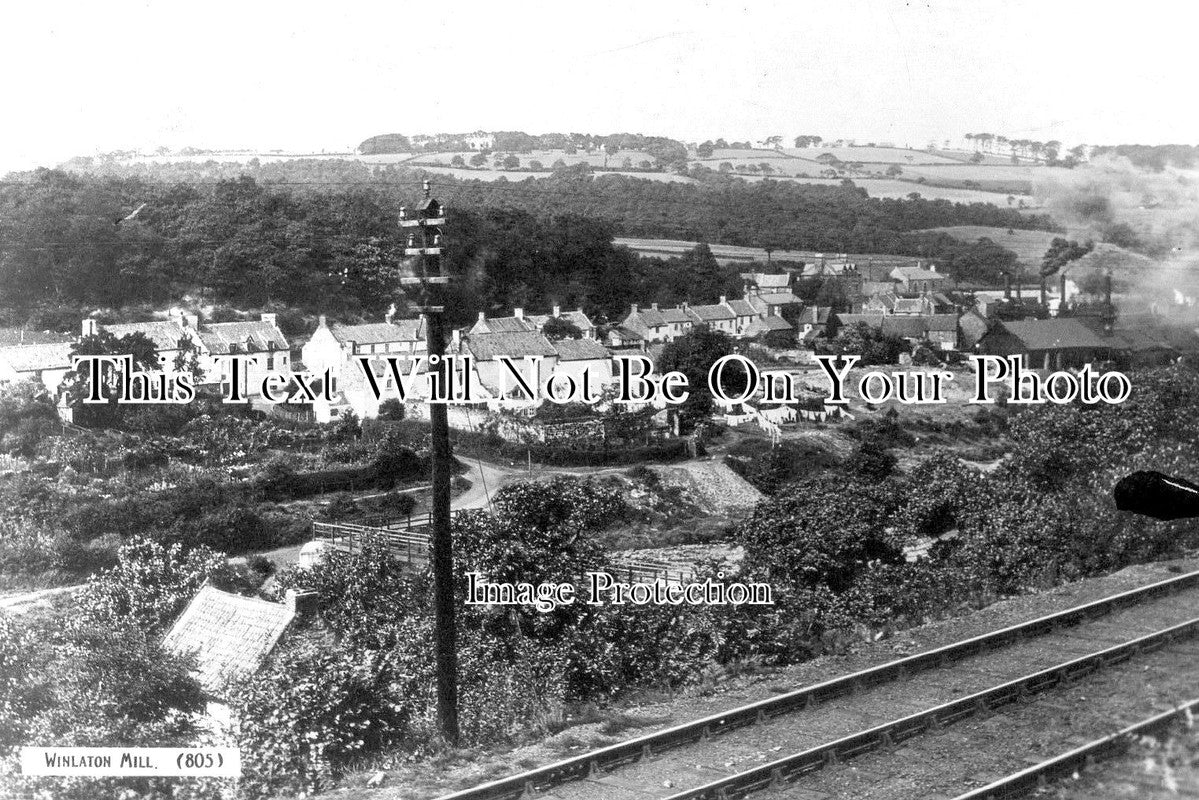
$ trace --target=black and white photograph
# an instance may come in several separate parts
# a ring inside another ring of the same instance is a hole
[[[1185,3],[1000,0],[669,0],[665,2],[217,2],[69,1],[0,10],[0,742],[0,800],[1161,800],[1199,796],[1199,121],[1195,61],[1199,12]]]

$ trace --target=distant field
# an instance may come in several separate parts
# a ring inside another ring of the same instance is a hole
[[[544,178],[548,173],[516,170],[512,171],[491,169],[460,168],[444,166],[428,166],[422,165],[417,168],[438,174],[450,175],[456,178],[467,180],[475,179],[485,181],[492,181],[502,178],[512,181],[520,181],[533,178]],[[607,175],[620,175],[654,181],[694,183],[695,179],[670,173],[652,172],[643,172],[605,171],[595,175],[599,179]]]
[[[735,168],[742,166],[768,164],[775,172],[771,174],[793,176],[802,175],[815,176],[828,167],[822,164],[794,158],[788,158],[780,157],[776,154],[773,158],[764,156],[746,157],[727,157],[704,159],[691,163],[698,163],[716,171],[722,163],[729,163]]]
[[[905,198],[912,193],[917,193],[926,198],[933,199],[943,199],[958,203],[989,203],[1001,206],[1006,206],[1006,194],[997,193],[983,190],[953,187],[937,187],[911,182],[879,178],[860,178],[852,177],[851,179],[856,187],[865,189],[871,197],[895,199]],[[772,178],[806,184],[836,186],[841,184],[843,178],[814,178],[767,176]],[[737,175],[748,181],[764,180],[763,176],[745,175]],[[1035,202],[1032,197],[1022,197],[1030,210],[1036,207]]]
[[[782,152],[797,157],[813,160],[824,154],[831,154],[841,161],[848,162],[856,161],[865,163],[900,164],[957,164],[959,160],[926,151],[901,148],[859,147],[825,148],[819,146],[810,148],[784,148]]]
[[[773,149],[761,148],[738,149],[728,148],[714,149],[712,156],[705,160],[723,160],[746,159],[753,161],[761,161],[767,159],[773,159],[788,158],[787,153]]]
[[[653,157],[642,151],[622,150],[611,156],[607,156],[602,152],[592,153],[580,152],[570,155],[560,150],[536,150],[529,153],[512,153],[521,160],[521,165],[527,167],[530,161],[539,160],[548,171],[553,163],[560,160],[568,166],[583,163],[598,167],[604,167],[606,158],[608,167],[619,167],[625,158],[629,158],[635,167],[642,161],[649,161],[653,164]],[[440,163],[448,166],[455,156],[460,156],[468,163],[473,156],[477,155],[476,151],[448,152],[420,154],[415,160],[422,162]],[[488,165],[508,155],[507,151],[496,151],[487,155]]]
[[[964,242],[973,242],[984,237],[989,238],[998,244],[1015,252],[1022,263],[1026,266],[1035,266],[1039,268],[1042,259],[1053,239],[1061,234],[1049,232],[1014,229],[1010,234],[1007,229],[981,226],[956,226],[931,229],[931,232],[946,233]]]

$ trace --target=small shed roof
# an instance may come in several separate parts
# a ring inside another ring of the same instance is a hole
[[[193,653],[198,658],[198,682],[208,694],[219,697],[228,680],[253,673],[274,648],[296,614],[292,606],[224,592],[207,583],[200,589],[165,636],[163,647],[177,653]]]

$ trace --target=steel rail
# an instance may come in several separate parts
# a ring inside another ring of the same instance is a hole
[[[613,744],[537,768],[441,796],[438,800],[505,800],[547,787],[590,776],[611,768],[679,746],[741,728],[873,686],[900,679],[921,671],[946,666],[955,661],[1078,624],[1123,608],[1199,585],[1199,570],[1154,583],[1001,629],[794,690],[790,692]]]
[[[1117,731],[986,785],[958,796],[953,800],[1003,800],[1026,795],[1028,791],[1047,785],[1051,779],[1064,774],[1071,774],[1092,764],[1099,759],[1121,754],[1138,737],[1163,730],[1177,720],[1199,713],[1199,697],[1183,703],[1175,708],[1155,715],[1127,726]]]
[[[664,800],[729,800],[821,769],[825,766],[893,745],[919,735],[1023,700],[1144,652],[1199,633],[1199,617],[1097,652],[1044,669],[932,708],[906,716],[762,765],[758,767],[671,795]]]

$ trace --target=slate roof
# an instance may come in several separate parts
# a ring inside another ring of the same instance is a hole
[[[639,308],[635,311],[631,311],[623,324],[638,323],[650,328],[665,326],[667,323],[661,311],[652,308],[648,309],[643,309]]]
[[[187,332],[174,321],[152,321],[151,322],[127,323],[100,326],[106,331],[118,338],[137,333],[145,335],[154,345],[158,351],[178,350],[180,340],[188,336]]]
[[[793,328],[786,320],[779,316],[774,315],[764,317],[760,317],[754,320],[747,325],[744,332],[748,335],[753,336],[768,332],[793,330]]]
[[[916,298],[898,298],[894,301],[893,308],[893,313],[898,314],[921,314],[932,313],[933,309],[931,303],[921,296]]]
[[[74,341],[74,336],[53,331],[40,331],[21,328],[0,328],[0,348],[44,344],[54,344],[70,342]]]
[[[281,330],[273,323],[261,321],[249,321],[205,324],[200,328],[199,337],[211,354],[227,354],[235,351],[230,348],[235,344],[239,351],[246,349],[247,342],[252,343],[254,351],[289,350],[289,343]]]
[[[693,323],[701,320],[699,317],[693,313],[689,313],[689,308],[674,307],[665,309],[661,313],[664,322],[668,324],[687,323]]]
[[[897,296],[891,291],[886,291],[873,294],[866,303],[871,306],[881,306],[889,310],[894,309],[898,300]]]
[[[831,307],[810,306],[804,308],[801,312],[798,318],[799,322],[814,325],[822,325],[827,323],[831,314]]]
[[[480,361],[491,360],[500,356],[518,357],[538,355],[545,356],[554,356],[558,353],[553,344],[540,333],[527,331],[508,333],[480,334],[470,335],[464,339],[464,345],[475,358]]]
[[[700,320],[704,322],[735,319],[736,315],[727,304],[719,304],[689,306],[688,309],[698,316]]]
[[[782,289],[786,289],[790,287],[791,276],[787,274],[746,273],[741,276],[761,289],[769,288]]]
[[[1092,331],[1076,317],[1058,317],[1049,319],[1003,322],[997,326],[1015,337],[1028,351],[1036,351],[1066,349],[1108,349],[1122,343],[1100,336]]]
[[[594,340],[584,338],[582,339],[565,339],[552,343],[556,350],[560,361],[570,361],[591,360],[595,359],[606,360],[610,359],[611,355],[607,349]]]
[[[755,296],[767,305],[780,305],[797,304],[802,303],[802,299],[789,292],[767,293]]]
[[[866,314],[839,314],[838,318],[842,326],[848,326],[863,323],[885,334],[910,339],[924,338],[929,332],[953,332],[957,330],[957,315],[951,314],[911,316],[902,316]]]
[[[208,694],[219,698],[227,679],[253,673],[276,645],[294,617],[294,610],[290,606],[224,592],[206,583],[200,589],[163,639],[164,648],[177,653],[194,653],[198,659],[198,682]]]
[[[72,341],[63,343],[38,344],[0,348],[0,360],[6,363],[17,372],[36,372],[49,369],[69,369],[71,364]]]
[[[529,320],[513,316],[511,317],[485,317],[477,321],[470,331],[471,334],[490,334],[526,332],[535,330],[535,325]]]
[[[328,328],[338,342],[354,341],[359,344],[374,344],[407,341],[420,341],[425,338],[423,320],[415,319],[406,319],[392,322],[370,323],[355,325],[333,325]]]
[[[568,311],[560,311],[558,318],[570,322],[584,332],[594,329],[594,325],[586,314],[581,309]],[[533,323],[539,329],[545,325],[550,319],[554,318],[552,314],[546,314],[544,315],[526,315],[526,319]]]
[[[728,302],[729,306],[737,316],[756,316],[758,313],[748,301],[744,299],[733,299]]]

